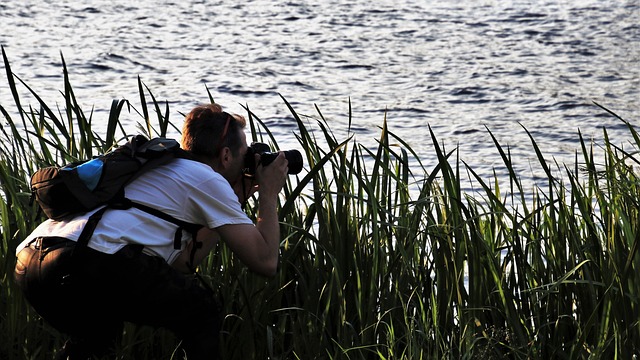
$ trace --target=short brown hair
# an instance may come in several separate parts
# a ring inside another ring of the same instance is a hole
[[[212,158],[218,155],[221,149],[225,147],[229,147],[234,155],[237,155],[241,145],[239,130],[245,128],[246,124],[246,120],[241,115],[224,113],[221,106],[217,104],[204,104],[194,107],[186,117],[182,131],[181,147],[197,156]],[[228,120],[229,124],[225,134],[224,130]]]

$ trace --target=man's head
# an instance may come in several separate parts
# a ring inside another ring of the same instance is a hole
[[[181,147],[199,157],[212,159],[219,156],[221,151],[226,147],[230,149],[234,156],[237,156],[244,143],[243,140],[242,132],[246,125],[246,121],[242,116],[223,112],[221,106],[217,104],[205,104],[196,107],[186,116],[182,131],[182,136]]]
[[[181,147],[190,152],[200,160],[209,164],[231,181],[235,177],[240,175],[244,166],[244,157],[247,150],[246,136],[243,132],[247,122],[242,116],[223,112],[221,106],[217,104],[208,104],[195,107],[186,117],[182,131]]]

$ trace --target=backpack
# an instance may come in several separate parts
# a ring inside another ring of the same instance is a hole
[[[141,135],[137,135],[123,145],[118,147],[112,151],[89,160],[71,163],[62,167],[51,166],[39,169],[31,176],[31,200],[36,202],[48,218],[59,221],[103,206],[102,208],[90,216],[77,242],[81,246],[87,245],[98,223],[107,209],[127,209],[134,207],[178,226],[173,241],[175,250],[181,248],[182,231],[187,231],[191,233],[194,240],[190,268],[193,262],[193,256],[200,244],[196,242],[196,233],[202,226],[177,219],[163,212],[145,205],[134,202],[125,197],[124,187],[147,170],[166,164],[176,158],[192,158],[189,153],[181,149],[175,139],[159,138],[148,139]]]

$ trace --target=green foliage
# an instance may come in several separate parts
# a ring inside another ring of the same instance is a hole
[[[633,358],[640,355],[640,255],[640,184],[637,171],[640,136],[629,122],[630,150],[609,143],[605,129],[604,165],[597,165],[594,146],[579,138],[582,148],[574,168],[547,162],[532,136],[531,144],[548,179],[531,194],[525,192],[513,165],[509,150],[493,139],[509,175],[506,193],[498,178],[483,179],[457,157],[457,150],[446,152],[431,133],[438,165],[427,169],[407,143],[390,131],[384,118],[377,148],[368,149],[351,138],[336,139],[319,109],[315,117],[302,117],[282,98],[298,128],[296,136],[305,154],[306,170],[286,185],[280,205],[282,230],[281,267],[276,278],[267,279],[248,272],[223,244],[198,270],[221,293],[227,314],[222,335],[225,359],[503,359],[585,359]],[[12,282],[15,245],[43,219],[29,200],[28,175],[44,164],[60,164],[109,150],[127,136],[118,118],[124,109],[140,114],[140,131],[151,136],[168,134],[170,112],[138,78],[141,111],[125,100],[113,101],[105,133],[93,130],[92,121],[79,107],[63,65],[65,109],[53,112],[28,85],[12,73],[3,48],[7,81],[14,96],[18,119],[0,104],[5,121],[0,151],[0,212],[2,239],[0,258],[0,359],[49,359],[64,340],[32,311]],[[164,330],[128,325],[119,351],[119,358],[175,358],[176,339]],[[278,144],[263,121],[247,108],[252,139]],[[37,99],[36,107],[22,105],[18,95],[16,80]],[[480,190],[469,195],[461,191],[461,171],[468,173]],[[253,214],[255,203],[249,202],[248,214]]]

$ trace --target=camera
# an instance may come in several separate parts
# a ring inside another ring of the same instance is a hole
[[[271,152],[270,148],[267,144],[258,142],[253,142],[249,147],[245,157],[245,167],[244,171],[245,175],[250,176],[255,175],[256,168],[258,165],[267,166],[278,156],[278,152]],[[303,161],[301,153],[296,150],[286,150],[288,151],[283,151],[285,156],[288,161],[288,174],[293,175],[300,173],[303,166]],[[260,159],[257,165],[255,161],[255,154],[260,154]]]

